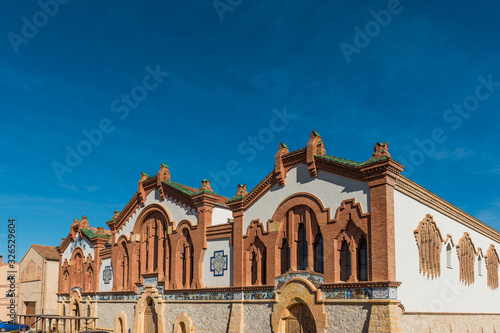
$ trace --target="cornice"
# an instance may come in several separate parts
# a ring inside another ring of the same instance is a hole
[[[396,179],[395,189],[400,192],[433,209],[443,214],[469,228],[495,241],[500,243],[500,232],[489,226],[453,205],[421,186],[405,177],[401,175]]]
[[[334,289],[342,289],[365,288],[376,288],[385,287],[396,288],[400,286],[402,282],[394,281],[359,281],[361,282],[346,283],[342,283],[322,284],[320,288],[329,290]]]

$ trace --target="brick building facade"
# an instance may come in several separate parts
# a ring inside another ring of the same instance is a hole
[[[99,326],[123,332],[260,332],[442,332],[432,323],[438,318],[446,331],[459,332],[486,332],[500,329],[500,305],[472,307],[470,299],[493,304],[498,297],[498,255],[495,248],[500,246],[500,233],[467,214],[402,176],[403,166],[390,157],[387,143],[377,143],[370,158],[360,163],[328,155],[319,134],[313,131],[305,148],[290,152],[285,144],[280,145],[275,157],[273,170],[251,191],[239,184],[234,198],[223,197],[213,191],[208,180],[203,180],[199,189],[173,182],[168,166],[162,163],[156,175],[141,174],[137,191],[121,212],[116,211],[107,225],[110,230],[90,227],[87,217],[74,221],[67,236],[59,246],[59,314],[99,316]],[[455,298],[439,294],[447,282],[456,287]],[[415,287],[420,290],[417,296],[413,295]],[[460,321],[452,318],[461,313]]]

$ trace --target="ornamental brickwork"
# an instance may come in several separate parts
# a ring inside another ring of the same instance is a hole
[[[396,276],[396,248],[395,193],[403,167],[390,156],[387,143],[376,143],[372,157],[361,163],[326,155],[325,143],[317,132],[313,131],[305,148],[290,152],[286,144],[280,143],[274,159],[274,168],[253,190],[248,191],[246,185],[238,185],[235,195],[229,198],[216,193],[206,178],[197,189],[173,181],[168,165],[162,163],[154,176],[141,172],[136,192],[126,206],[106,223],[110,230],[92,228],[85,216],[71,224],[69,233],[59,246],[59,299],[61,311],[81,313],[83,304],[89,305],[92,313],[104,316],[100,321],[102,328],[113,328],[115,332],[195,332],[259,330],[263,322],[269,324],[260,331],[285,332],[327,332],[338,326],[345,332],[354,326],[368,332],[401,332],[404,309],[398,300],[398,289],[401,283]],[[427,214],[413,232],[419,258],[412,258],[425,278],[438,279],[441,275],[441,251],[444,241],[433,217]],[[460,267],[460,280],[468,285],[474,282],[475,247],[466,232],[456,246]],[[491,245],[486,254],[488,285],[492,290],[498,288],[498,255]],[[348,328],[346,321],[348,312],[355,317]],[[292,170],[297,179],[290,178]]]

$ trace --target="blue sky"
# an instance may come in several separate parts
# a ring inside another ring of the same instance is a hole
[[[252,188],[271,171],[280,140],[292,150],[304,147],[313,128],[321,134],[328,154],[358,161],[369,159],[376,141],[388,141],[390,155],[407,166],[405,175],[467,212],[500,230],[500,156],[499,148],[500,64],[499,3],[396,1],[313,1],[304,2],[231,0],[209,1],[62,1],[21,2],[4,0],[0,18],[0,148],[0,182],[1,254],[6,254],[5,239],[8,217],[16,217],[19,260],[32,243],[56,245],[67,235],[72,219],[87,215],[92,226],[104,226],[116,210],[121,210],[136,191],[141,170],[155,175],[161,162],[168,163],[174,181],[199,188],[202,178],[209,178],[221,194],[232,197],[239,182]],[[220,176],[230,163],[238,171],[226,181]],[[81,159],[66,160],[68,149],[82,152]],[[85,145],[85,131],[93,134],[95,144]]]

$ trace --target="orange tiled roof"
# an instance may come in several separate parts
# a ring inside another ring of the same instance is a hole
[[[42,245],[32,244],[32,246],[31,247],[43,257],[49,259],[59,260],[59,254],[56,248],[57,247]]]

